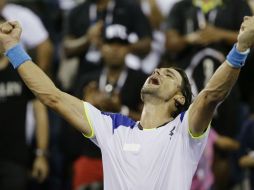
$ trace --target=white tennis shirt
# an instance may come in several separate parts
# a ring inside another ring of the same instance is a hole
[[[104,189],[107,190],[189,190],[191,185],[192,179],[200,158],[205,147],[208,135],[208,129],[200,138],[193,138],[188,129],[188,112],[182,113],[172,121],[159,128],[144,130],[139,129],[138,123],[125,116],[120,114],[106,113],[100,111],[88,103],[84,103],[87,117],[94,133],[91,139],[96,145],[100,147],[102,154],[104,177]]]

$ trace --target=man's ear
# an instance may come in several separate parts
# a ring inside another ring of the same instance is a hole
[[[182,95],[176,95],[175,98],[174,97],[176,107],[180,106],[179,105],[183,106],[185,103],[185,97]]]

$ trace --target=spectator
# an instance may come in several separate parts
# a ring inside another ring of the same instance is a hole
[[[240,144],[236,141],[228,137],[219,135],[212,127],[211,129],[208,137],[208,141],[202,156],[200,160],[198,165],[197,170],[193,178],[191,189],[192,190],[211,190],[213,186],[214,182],[213,166],[214,156],[214,145],[224,150],[229,150],[234,151],[238,149]]]
[[[78,71],[78,76],[82,75],[82,73],[90,71],[99,67],[94,64],[99,62],[101,54],[98,50],[100,43],[99,39],[102,32],[103,27],[112,24],[119,24],[125,26],[128,34],[132,34],[130,36],[132,43],[128,47],[128,53],[138,54],[136,55],[142,56],[146,55],[150,51],[151,32],[149,24],[146,18],[143,14],[139,6],[135,3],[127,1],[101,0],[98,1],[88,0],[83,3],[72,10],[69,17],[68,31],[64,45],[66,54],[68,56],[79,56],[80,60],[80,63]],[[120,33],[123,31],[119,31]]]
[[[51,42],[49,38],[48,33],[44,27],[38,16],[37,16],[29,9],[19,5],[15,4],[9,3],[8,4],[6,0],[0,0],[0,7],[1,15],[7,20],[18,20],[24,28],[24,30],[21,37],[22,43],[28,50],[35,51],[35,59],[37,63],[45,72],[49,74],[51,65],[53,49]]]
[[[1,56],[0,59],[0,115],[1,113],[0,121],[1,125],[0,142],[0,190],[26,190],[29,177],[27,174],[30,166],[29,161],[29,148],[26,142],[26,124],[27,102],[33,99],[34,97],[30,91],[21,80],[17,73],[13,72],[13,70],[5,57]],[[46,157],[48,141],[48,126],[47,113],[46,109],[38,100],[34,100],[34,110],[36,122],[36,145],[35,158],[33,161],[31,175],[41,182],[45,180],[49,172],[47,157]]]
[[[164,21],[164,17],[161,12],[157,2],[156,0],[141,0],[140,2],[142,9],[144,13],[147,17],[150,22],[150,24],[152,28],[152,33],[153,37],[151,45],[151,50],[149,54],[147,56],[140,58],[136,56],[134,58],[133,55],[131,61],[129,57],[129,59],[132,63],[132,65],[134,61],[136,65],[140,65],[140,69],[144,72],[148,74],[152,73],[154,69],[158,67],[160,63],[161,56],[164,52],[165,48],[165,36],[163,31],[162,33],[162,26]]]
[[[250,118],[245,124],[243,128],[242,129],[240,136],[241,147],[240,148],[240,156],[239,163],[240,167],[244,169],[246,171],[248,171],[248,176],[246,176],[249,183],[248,185],[250,190],[254,189],[254,143],[253,139],[254,135],[254,122],[253,118]]]

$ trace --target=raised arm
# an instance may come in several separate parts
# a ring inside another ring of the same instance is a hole
[[[14,67],[18,69],[17,70],[22,79],[31,91],[39,98],[41,102],[49,107],[61,115],[65,119],[73,126],[78,130],[85,134],[89,136],[92,132],[89,126],[88,121],[84,112],[83,102],[80,100],[59,90],[41,69],[32,62],[30,58],[18,44],[20,39],[21,32],[21,28],[18,22],[6,22],[0,26],[0,45],[1,51],[5,53]]]
[[[242,66],[247,56],[247,51],[254,43],[254,17],[245,17],[240,30],[236,47],[232,49],[228,56],[226,61],[218,68],[210,80],[207,85],[198,95],[189,109],[189,122],[190,130],[194,136],[198,136],[202,134],[206,129],[211,121],[216,107],[224,100],[231,90],[237,79],[239,75]]]

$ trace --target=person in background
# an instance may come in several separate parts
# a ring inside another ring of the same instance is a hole
[[[254,127],[253,112],[251,116],[249,118],[245,123],[243,127],[239,136],[239,140],[241,144],[239,154],[239,158],[238,163],[240,167],[244,170],[244,176],[243,178],[244,182],[242,183],[246,190],[250,190],[254,189],[254,143],[253,139],[254,135]]]
[[[143,57],[133,57],[132,62],[136,62],[136,65],[140,65],[140,69],[144,72],[148,74],[151,74],[155,68],[160,66],[161,65],[162,57],[165,51],[165,45],[166,39],[165,32],[166,20],[168,13],[171,9],[174,4],[180,0],[163,1],[165,0],[135,0],[140,3],[142,10],[148,19],[150,23],[152,30],[152,34],[153,36],[151,46],[151,50],[147,56]]]
[[[48,160],[47,156],[48,150],[48,119],[46,107],[39,102],[25,85],[17,74],[13,70],[8,60],[2,54],[0,57],[0,132],[0,190],[27,190],[28,186],[28,182],[31,177],[33,177],[40,183],[44,181],[47,177],[49,172]],[[30,160],[29,146],[26,139],[26,124],[27,102],[33,100],[33,105],[36,123],[36,130],[35,139],[36,149],[33,155],[34,160]],[[0,18],[2,23],[5,18]]]
[[[12,3],[6,0],[0,0],[0,14],[6,21],[13,20],[18,20],[24,28],[21,39],[22,46],[30,52],[32,57],[37,62],[38,66],[44,70],[51,78],[53,73],[51,71],[52,67],[53,51],[54,47],[53,46],[48,32],[38,15],[37,15],[30,9],[24,6],[18,4]],[[33,107],[33,102],[28,101],[27,113],[27,117],[32,119],[28,121],[26,125],[26,129],[30,135],[35,129],[36,124],[34,122],[34,115],[35,115]],[[51,119],[48,120],[51,121]]]
[[[208,141],[203,154],[200,160],[195,174],[193,178],[191,189],[192,190],[212,190],[214,183],[213,165],[214,161],[214,146],[216,146],[221,149],[223,150],[230,151],[234,151],[238,150],[240,145],[238,141],[235,140],[226,136],[219,135],[212,127],[210,130],[210,132],[208,137]]]
[[[124,26],[130,38],[131,42],[126,49],[128,54],[134,54],[140,56],[145,56],[150,51],[151,35],[151,29],[148,21],[142,12],[138,4],[130,1],[108,0],[100,0],[96,1],[88,0],[73,9],[70,13],[67,28],[66,38],[64,41],[65,54],[69,57],[74,56],[79,56],[79,67],[76,79],[77,78],[88,71],[92,71],[102,66],[97,64],[100,63],[101,54],[99,50],[98,50],[101,43],[100,38],[102,33],[102,29],[108,25],[117,24]],[[125,32],[122,27],[118,27],[119,33]]]
[[[39,67],[43,69],[45,72],[49,74],[50,72],[52,58],[53,48],[51,41],[50,41],[48,33],[38,16],[36,15],[29,9],[20,5],[9,3],[5,0],[0,0],[0,12],[3,17],[8,21],[9,20],[18,20],[24,28],[24,30],[22,34],[22,43],[25,48],[34,52],[34,58],[36,61]]]

